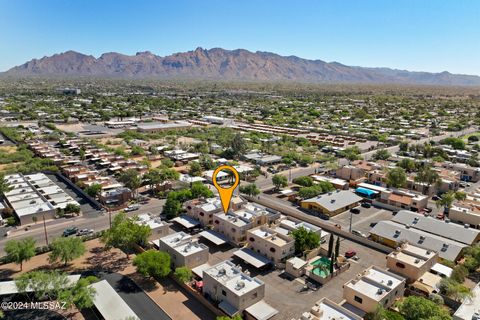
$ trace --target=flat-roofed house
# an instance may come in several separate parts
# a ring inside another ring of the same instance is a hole
[[[204,226],[213,225],[213,215],[217,213],[224,212],[221,203],[220,198],[216,197],[214,198],[202,198],[190,200],[185,202],[183,206],[186,210],[187,215],[199,221]],[[238,210],[247,203],[245,200],[239,197],[232,197],[230,204],[230,210],[234,211]]]
[[[403,297],[406,281],[406,279],[393,273],[382,269],[375,266],[371,266],[356,277],[343,285],[343,297],[348,303],[367,313],[375,311],[375,310],[379,305],[387,309],[398,299]]]
[[[63,209],[69,204],[74,204],[79,206],[79,203],[75,200],[51,180],[44,173],[38,173],[29,175],[15,174],[5,176],[5,179],[12,189],[4,194],[5,199],[7,204],[13,209],[16,216],[21,224],[33,223],[35,219],[37,220],[44,219],[50,219],[54,217],[58,209]]]
[[[149,213],[146,213],[138,215],[138,219],[136,222],[137,224],[149,226],[151,230],[151,234],[149,238],[151,240],[161,238],[168,235],[169,233],[169,225],[166,221],[162,221],[160,217],[159,216],[155,216]]]
[[[434,251],[415,246],[407,243],[404,243],[394,251],[387,255],[387,267],[391,271],[406,277],[409,283],[419,280],[426,272],[429,272],[438,261],[438,254]]]
[[[223,261],[212,267],[203,271],[203,294],[214,301],[218,303],[219,308],[231,316],[242,313],[247,308],[259,302],[264,298],[265,292],[265,283],[255,278],[251,277],[229,261]]]
[[[455,201],[449,210],[448,218],[452,221],[462,224],[467,224],[473,228],[480,229],[480,197],[473,196],[467,195],[466,199],[459,201]]]
[[[208,247],[184,232],[178,232],[163,237],[159,239],[158,244],[159,250],[168,252],[172,259],[172,264],[176,267],[186,266],[191,269],[208,262],[209,252]]]
[[[289,257],[293,255],[295,251],[295,241],[293,237],[276,232],[274,229],[271,229],[266,226],[261,226],[254,228],[247,231],[247,242],[250,249],[257,252],[266,257],[275,263],[284,262]]]
[[[239,210],[232,210],[225,214],[226,213],[221,212],[213,215],[213,230],[225,236],[230,241],[238,245],[246,242],[247,229],[248,230],[267,223],[271,223],[275,221],[280,217],[280,213],[255,203],[249,203],[249,202],[241,206]]]
[[[296,320],[331,320],[335,319],[350,320],[361,320],[362,318],[356,314],[351,311],[332,301],[327,298],[323,298],[313,306],[310,311],[304,312],[301,317]]]

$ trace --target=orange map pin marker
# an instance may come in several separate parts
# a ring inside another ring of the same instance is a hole
[[[231,166],[225,165],[217,167],[213,173],[212,177],[212,181],[219,194],[223,209],[225,213],[227,213],[230,205],[231,199],[233,195],[233,192],[239,183],[239,175],[236,169]],[[235,179],[234,184],[230,187],[224,188],[219,185],[217,181],[217,177],[218,173],[223,170],[229,170],[233,172]]]

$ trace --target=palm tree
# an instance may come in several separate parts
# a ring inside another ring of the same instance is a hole
[[[12,190],[13,188],[8,182],[3,174],[0,174],[0,195],[2,196],[6,193]]]
[[[418,172],[414,179],[416,183],[417,182],[428,185],[426,190],[425,191],[425,186],[423,186],[422,194],[423,192],[424,194],[430,190],[431,185],[436,183],[440,181],[441,180],[439,174],[435,171],[429,166],[424,168]]]
[[[452,191],[448,191],[447,193],[443,194],[441,198],[440,199],[436,201],[436,204],[437,208],[444,207],[444,213],[448,214],[451,207],[454,201],[458,201],[463,200],[466,198],[466,194],[464,192]]]

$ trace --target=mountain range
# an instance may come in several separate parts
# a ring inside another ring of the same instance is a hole
[[[218,48],[208,49],[197,48],[193,51],[178,53],[163,57],[147,52],[139,52],[132,56],[112,52],[103,54],[98,58],[73,51],[69,51],[40,59],[34,59],[0,74],[9,77],[88,77],[113,78],[162,79],[180,79],[240,81],[259,81],[325,83],[371,83],[404,84],[473,86],[480,85],[480,77],[472,75],[461,75],[444,72],[439,73],[417,72],[385,68],[370,68],[344,65],[340,63],[304,59],[294,56],[281,56],[277,54],[266,52],[251,52],[243,49],[229,50]]]

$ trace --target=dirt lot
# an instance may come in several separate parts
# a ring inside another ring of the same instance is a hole
[[[134,254],[128,260],[124,253],[117,249],[105,251],[102,243],[97,239],[86,242],[87,251],[83,256],[75,260],[65,267],[63,264],[50,264],[48,261],[48,254],[39,255],[24,263],[22,272],[19,267],[20,266],[13,264],[0,265],[0,279],[4,280],[17,277],[21,274],[33,270],[48,270],[55,269],[69,273],[79,273],[85,271],[97,271],[116,272],[120,274],[125,275],[134,280],[136,284],[142,288],[149,297],[167,313],[174,319],[210,320],[214,319],[213,315],[196,300],[189,296],[181,290],[168,278],[159,282],[146,279],[135,272],[135,268],[131,264]],[[83,319],[82,315],[77,311],[73,310],[74,319]]]

